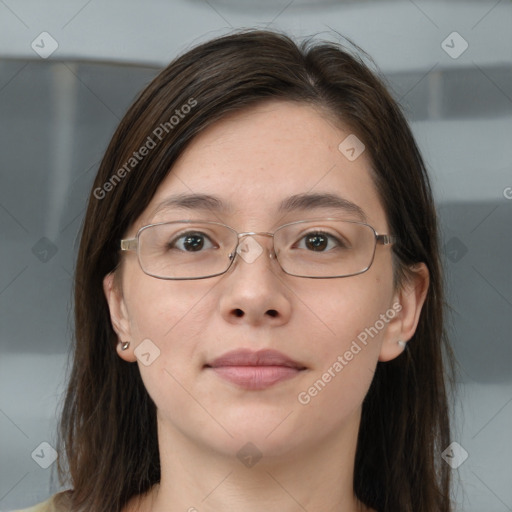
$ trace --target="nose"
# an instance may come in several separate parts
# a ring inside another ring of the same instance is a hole
[[[252,325],[259,325],[267,323],[274,326],[287,322],[290,316],[291,308],[289,289],[283,282],[283,273],[275,257],[272,234],[264,232],[256,233],[239,233],[239,244],[233,256],[235,260],[224,277],[224,288],[221,295],[220,303],[221,313],[224,319],[231,323],[248,323]]]

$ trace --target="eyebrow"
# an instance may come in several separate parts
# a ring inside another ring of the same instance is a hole
[[[308,211],[320,209],[326,209],[337,210],[354,215],[361,221],[366,222],[367,218],[363,209],[355,203],[333,193],[303,193],[290,196],[285,199],[279,204],[277,213],[284,214],[299,211]],[[154,214],[164,209],[180,208],[192,210],[199,210],[226,213],[233,212],[233,206],[223,201],[219,197],[207,194],[178,194],[167,198],[157,205],[154,210]]]

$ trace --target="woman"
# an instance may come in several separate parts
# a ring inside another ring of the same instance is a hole
[[[76,343],[73,366],[61,423],[60,476],[73,490],[60,493],[33,510],[116,512],[199,511],[306,511],[450,512],[450,469],[439,456],[450,442],[445,370],[452,371],[452,356],[443,330],[443,296],[436,217],[426,169],[403,115],[382,84],[358,57],[331,43],[296,45],[290,38],[273,32],[253,30],[225,36],[200,45],[172,62],[140,95],[121,122],[105,154],[91,192],[78,255],[75,284]]]

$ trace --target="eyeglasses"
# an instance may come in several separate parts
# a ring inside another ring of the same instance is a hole
[[[270,254],[270,258],[276,259],[284,272],[292,276],[308,278],[336,278],[352,276],[366,272],[373,262],[377,244],[390,245],[397,241],[397,237],[378,233],[368,224],[331,218],[322,218],[292,222],[277,228],[274,233],[264,232],[239,232],[221,223],[208,221],[182,220],[152,224],[142,227],[134,238],[120,240],[120,251],[136,251],[141,269],[148,275],[161,279],[181,280],[209,278],[223,274],[230,268],[238,253],[247,263],[252,263],[264,250],[252,236],[265,236],[273,238],[273,250]]]

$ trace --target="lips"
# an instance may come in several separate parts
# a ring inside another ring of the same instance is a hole
[[[301,371],[306,369],[305,366],[277,351],[268,349],[255,352],[247,349],[242,349],[228,352],[205,365],[205,369],[212,370],[217,376],[242,388],[250,390],[261,390],[271,386],[279,382],[290,379],[300,374]]]
[[[232,366],[278,366],[298,369],[299,370],[305,369],[304,366],[281,353],[272,349],[261,350],[256,352],[245,349],[241,349],[228,352],[210,362],[205,366],[214,368]]]

